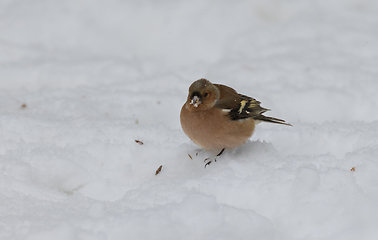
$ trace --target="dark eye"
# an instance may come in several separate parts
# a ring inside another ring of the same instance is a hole
[[[208,93],[206,91],[203,96],[203,97],[207,97],[208,95]]]

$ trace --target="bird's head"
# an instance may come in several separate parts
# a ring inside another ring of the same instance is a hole
[[[186,107],[191,111],[201,111],[206,110],[214,106],[219,97],[220,94],[218,88],[215,86],[209,81],[203,78],[196,81],[190,86],[189,91]]]

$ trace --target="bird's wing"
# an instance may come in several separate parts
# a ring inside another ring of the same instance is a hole
[[[281,124],[290,125],[283,120],[276,118],[271,117],[267,117],[262,114],[270,110],[260,106],[260,102],[253,98],[245,95],[239,94],[233,89],[227,86],[218,84],[214,84],[220,91],[220,96],[214,107],[221,108],[223,111],[227,112],[231,120],[238,120],[248,118],[252,118],[258,121],[262,121]]]
[[[237,120],[247,118],[255,117],[269,110],[260,106],[260,102],[253,98],[249,97],[245,95],[239,94],[233,89],[229,87],[222,85],[218,84],[214,84],[220,91],[220,95],[219,99],[215,105],[215,107],[220,108],[228,113],[232,120]]]

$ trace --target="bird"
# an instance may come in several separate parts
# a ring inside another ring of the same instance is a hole
[[[180,121],[183,132],[197,145],[202,148],[209,151],[220,151],[217,156],[221,155],[225,149],[233,149],[242,145],[253,135],[255,129],[255,125],[261,122],[267,122],[293,126],[284,120],[262,115],[269,110],[260,106],[260,102],[253,98],[239,93],[231,87],[219,84],[214,84],[205,78],[201,78],[190,85],[187,99],[181,109],[180,116]]]

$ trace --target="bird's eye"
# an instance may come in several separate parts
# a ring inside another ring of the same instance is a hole
[[[203,96],[203,97],[207,97],[208,95],[208,93],[206,91]]]

